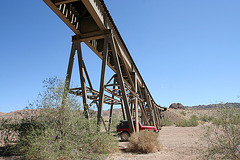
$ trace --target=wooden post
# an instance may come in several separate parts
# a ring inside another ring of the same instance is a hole
[[[86,76],[86,78],[87,78],[90,89],[93,90],[93,87],[89,76],[87,70],[86,66],[83,60],[83,65]],[[98,106],[98,102],[96,101],[94,101],[96,105],[97,106]],[[91,102],[89,106],[89,109],[93,103]],[[97,94],[93,93],[91,94],[95,95]]]
[[[130,102],[131,100],[130,105],[130,112],[132,116],[134,116],[133,113],[133,105],[132,98],[130,98]]]
[[[155,121],[155,125],[157,129],[159,124],[157,114],[156,111],[157,113],[156,108],[156,107],[153,103],[151,99],[151,103],[153,108],[154,116],[153,116]]]
[[[123,120],[126,120],[125,111],[124,109],[122,100],[120,100],[121,102],[121,106],[123,118]]]
[[[87,100],[87,96],[86,85],[85,78],[84,69],[83,60],[81,48],[81,44],[80,43],[82,42],[73,42],[76,47],[78,55],[79,70],[80,76],[81,85],[82,91],[82,96],[84,109],[84,113],[85,117],[89,119],[89,109]]]
[[[160,131],[161,127],[161,119],[160,115],[159,110],[160,109],[156,108],[156,112],[158,120],[158,126],[159,126],[158,128]]]
[[[139,98],[135,97],[135,102],[134,100],[135,104],[134,102],[135,110],[135,114],[136,128],[136,132],[139,132],[139,127],[138,123],[139,125],[138,112],[138,99]],[[137,92],[137,79],[136,74],[137,73],[133,72],[133,79],[135,90],[136,94]]]
[[[113,104],[111,104],[110,113],[109,118],[109,122],[108,133],[110,133],[111,124],[112,120],[113,106]],[[112,98],[114,99],[114,94],[112,94]],[[116,81],[114,78],[114,85],[116,82]],[[113,89],[115,89],[115,84],[113,87]]]
[[[116,48],[114,40],[114,39],[113,35],[110,40],[110,44],[112,51],[113,57],[115,64],[115,68],[117,72],[118,80],[118,82],[120,86],[122,94],[124,104],[127,117],[128,123],[129,123],[130,133],[135,132],[135,131],[131,115],[129,106],[126,93],[124,84],[121,70],[120,65],[118,58],[118,56],[116,52]],[[121,54],[120,52],[119,54]]]
[[[62,103],[62,108],[65,106],[66,100],[69,90],[70,83],[71,79],[72,72],[74,59],[75,55],[75,49],[76,51],[75,46],[73,42],[72,45],[69,61],[68,66],[67,73],[65,81],[64,94],[63,92]]]
[[[149,124],[145,111],[141,102],[138,102],[139,105],[143,116],[147,125],[149,125]]]
[[[101,77],[100,86],[99,101],[98,111],[97,122],[99,126],[100,124],[100,122],[102,114],[103,107],[104,93],[104,88],[105,90],[104,86],[105,82],[106,68],[107,62],[108,52],[108,48],[109,38],[108,36],[104,38],[104,48],[103,53],[102,64]]]
[[[121,108],[122,112],[123,120],[126,120],[126,116],[125,111],[123,104],[123,100],[121,99],[120,98],[121,104]],[[117,82],[118,82],[118,78],[116,74],[114,76],[114,81]],[[119,90],[118,93],[120,94],[121,91]],[[120,88],[118,85],[118,89]]]

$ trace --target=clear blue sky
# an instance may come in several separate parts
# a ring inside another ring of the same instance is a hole
[[[130,0],[106,0],[106,4],[130,52],[156,102],[161,105],[167,107],[174,102],[179,102],[186,106],[224,102],[240,102],[240,73],[240,0]],[[42,81],[47,78],[55,76],[64,78],[66,73],[68,60],[71,47],[71,37],[73,33],[48,7],[42,0],[29,0],[19,1],[20,0],[9,1],[5,0],[1,2],[0,49],[0,69],[1,73],[0,84],[0,112],[7,112],[22,109],[35,99],[42,88]],[[99,81],[101,65],[100,59],[92,52],[87,47],[83,45],[83,52],[86,64],[94,85],[95,89],[99,90]],[[77,87],[78,79],[76,65],[75,66],[73,79]],[[108,71],[109,76],[112,73]]]

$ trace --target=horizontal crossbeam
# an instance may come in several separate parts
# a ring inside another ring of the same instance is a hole
[[[53,0],[54,4],[57,5],[69,3],[78,1],[80,0]]]
[[[87,41],[100,39],[104,38],[104,37],[109,35],[111,34],[111,30],[109,29],[105,29],[107,30],[104,30],[93,32],[83,34],[79,35],[76,35],[72,37],[72,41],[78,41],[82,42]]]

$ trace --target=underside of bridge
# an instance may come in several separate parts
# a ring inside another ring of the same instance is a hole
[[[96,104],[98,111],[98,123],[100,123],[102,118],[103,103],[110,106],[109,124],[111,124],[112,111],[115,105],[121,105],[122,114],[124,119],[128,120],[129,125],[131,132],[139,131],[137,124],[135,129],[133,126],[133,120],[140,121],[146,125],[153,125],[160,129],[161,127],[161,113],[167,109],[156,104],[151,95],[126,46],[118,31],[116,26],[103,0],[43,0],[62,20],[76,35],[72,37],[72,47],[67,72],[65,87],[71,93],[82,97],[83,101],[84,111],[86,118],[89,118],[89,108],[94,104]],[[100,84],[100,90],[94,90],[82,55],[81,43],[83,42],[102,60],[102,64]],[[74,58],[77,53],[81,86],[78,88],[69,88],[70,84],[73,67]],[[106,80],[106,67],[108,66],[112,69],[114,73],[110,79]],[[62,97],[67,97],[68,92]]]

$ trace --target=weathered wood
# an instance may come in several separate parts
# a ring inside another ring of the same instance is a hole
[[[102,116],[101,117],[102,121],[106,132],[107,132],[107,128],[104,120]]]
[[[155,123],[156,128],[158,128],[159,124],[158,116],[156,112],[158,112],[156,110],[156,106],[154,105],[152,99],[151,102],[153,109],[154,113],[153,111]]]
[[[78,1],[80,0],[53,0],[54,4],[57,5],[69,3]]]
[[[51,0],[43,0],[55,13],[59,16],[70,29],[76,34],[80,34],[80,31],[69,21],[67,17],[63,14],[62,13]]]
[[[88,82],[90,89],[93,90],[93,88],[89,75],[87,71],[86,66],[83,60],[84,73],[85,72]],[[98,102],[96,100],[95,102],[96,106],[98,106]],[[94,94],[93,92],[91,93],[95,96],[97,96],[95,92]],[[90,109],[90,104],[89,107]]]
[[[68,66],[67,73],[65,81],[64,94],[63,92],[62,103],[62,107],[64,107],[66,102],[66,99],[68,94],[71,78],[72,72],[74,60],[75,54],[75,46],[73,43],[72,45],[69,61]]]
[[[106,29],[106,28],[104,20],[104,13],[103,15],[101,8],[100,10],[99,2],[98,4],[96,0],[81,0],[85,6],[88,10],[88,11],[91,15],[95,22],[101,30]]]
[[[109,86],[114,85],[116,84],[108,84],[111,82],[115,75],[113,75],[106,84],[105,86]]]
[[[107,29],[106,30],[102,30],[94,32],[85,33],[80,35],[76,35],[72,37],[74,38],[71,40],[75,41],[79,41],[83,42],[93,40],[101,39],[105,37],[110,35],[111,34],[111,30]]]
[[[108,133],[110,133],[111,126],[112,120],[113,106],[113,105],[112,103],[110,109],[109,122]],[[114,78],[114,85],[116,82],[116,81]],[[115,84],[114,86],[113,84],[113,89],[115,89]],[[112,93],[112,97],[114,100],[114,96]]]
[[[145,98],[147,102],[148,107],[152,109],[153,107],[149,96],[145,88],[143,88],[145,96]],[[151,112],[152,116],[150,117],[152,117],[153,125],[156,126],[155,118],[153,110]]]
[[[86,75],[86,77],[88,81],[89,86],[92,90],[93,88],[89,75],[87,71],[86,66],[83,60],[83,65],[84,71]]]
[[[117,53],[116,52],[116,48],[115,44],[114,39],[112,36],[110,40],[110,45],[112,50],[113,58],[114,56],[115,67],[117,71],[118,81],[118,82],[120,86],[123,97],[123,100],[126,113],[128,122],[129,123],[130,133],[135,132],[135,131],[131,115],[129,106],[126,93],[124,84],[121,70],[119,62]]]
[[[83,60],[81,48],[81,44],[78,42],[73,42],[76,47],[78,55],[78,60],[79,68],[80,78],[82,90],[82,94],[83,104],[85,117],[89,119],[89,109],[87,99],[87,94],[86,87],[85,76],[84,71]]]
[[[135,90],[133,80],[132,82],[132,78],[129,71],[129,68],[126,67],[128,67],[125,57],[124,59],[118,45],[116,45],[117,51],[119,54],[120,58],[121,58],[123,63],[123,67],[126,69],[127,77],[130,82],[130,86],[131,85],[133,90]]]
[[[99,99],[98,114],[97,120],[98,122],[96,123],[100,124],[100,119],[102,115],[103,104],[104,96],[104,87],[105,81],[106,69],[107,61],[108,51],[109,37],[105,37],[104,40],[104,45],[103,56],[102,67],[101,74],[100,89]]]
[[[138,101],[138,105],[140,106],[141,112],[144,118],[147,125],[149,125],[149,123],[144,109],[141,103],[141,102]]]
[[[135,97],[135,104],[134,102],[135,110],[135,114],[136,128],[136,132],[139,132],[139,127],[138,123],[139,125],[138,112],[138,99],[139,98]],[[136,74],[137,73],[133,72],[133,81],[135,89],[136,94],[137,92],[137,79]]]

